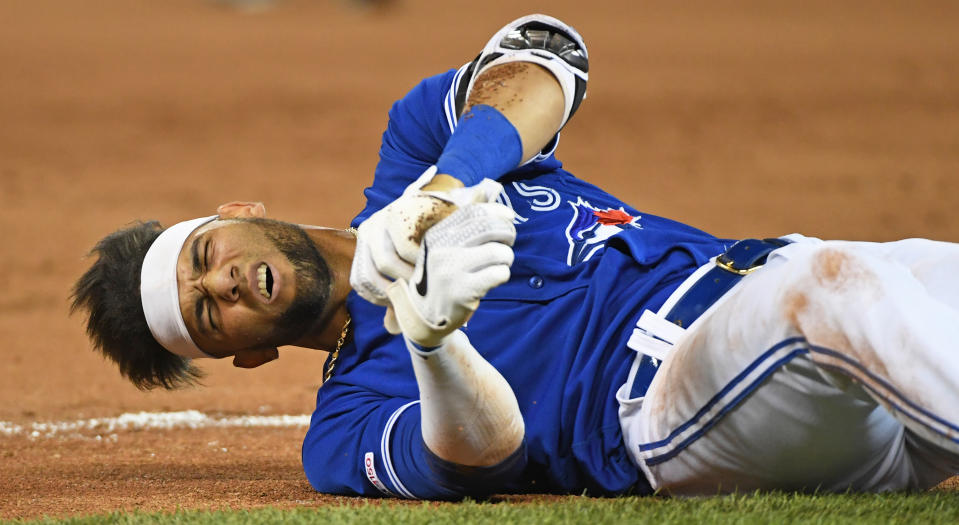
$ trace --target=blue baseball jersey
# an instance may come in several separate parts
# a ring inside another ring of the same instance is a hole
[[[505,377],[517,397],[526,427],[524,468],[501,491],[608,494],[649,491],[648,483],[626,454],[617,414],[616,390],[624,383],[635,353],[625,345],[643,309],[656,309],[688,275],[731,243],[668,219],[645,214],[568,172],[550,151],[500,178],[504,190],[499,200],[516,211],[515,259],[508,282],[490,291],[463,329],[478,352]],[[303,461],[308,480],[320,492],[371,496],[386,495],[413,498],[448,498],[458,496],[431,469],[421,435],[418,389],[403,338],[390,335],[382,326],[384,310],[351,293],[346,303],[353,320],[353,337],[341,350],[333,377],[319,389],[316,408],[303,447]],[[354,226],[389,203],[439,157],[456,124],[452,99],[464,68],[425,79],[391,109],[372,186],[366,189],[367,206],[353,221]]]

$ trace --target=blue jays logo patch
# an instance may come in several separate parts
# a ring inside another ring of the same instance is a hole
[[[572,266],[587,261],[599,250],[603,247],[609,238],[627,229],[643,229],[639,222],[640,216],[633,216],[627,213],[622,207],[617,209],[611,208],[599,209],[578,197],[576,202],[568,201],[573,210],[573,216],[566,230],[566,236],[570,245],[567,260],[568,265]]]

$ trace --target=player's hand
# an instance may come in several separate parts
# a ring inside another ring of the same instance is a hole
[[[517,233],[513,225],[514,213],[510,208],[497,203],[481,203],[462,207],[427,231],[419,248],[412,279],[398,278],[385,290],[391,305],[384,322],[387,330],[394,334],[402,333],[411,341],[424,347],[438,347],[446,336],[463,325],[477,308],[480,300],[490,290],[508,280],[514,255],[511,248]]]
[[[358,227],[357,243],[350,275],[350,283],[360,296],[374,304],[387,305],[386,288],[397,278],[409,279],[413,271],[419,249],[420,241],[426,231],[460,207],[482,202],[493,202],[502,190],[501,184],[488,179],[474,186],[457,188],[444,191],[423,191],[419,189],[431,182],[437,171],[432,166],[397,199],[371,216]]]

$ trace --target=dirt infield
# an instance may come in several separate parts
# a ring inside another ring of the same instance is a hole
[[[89,349],[78,318],[67,317],[67,290],[87,265],[82,256],[99,237],[134,219],[157,218],[166,224],[207,213],[226,200],[262,200],[277,219],[343,226],[362,205],[361,189],[369,183],[388,106],[422,77],[464,63],[507,20],[538,8],[569,20],[586,36],[592,60],[589,98],[564,134],[558,155],[571,171],[606,188],[648,213],[670,216],[727,237],[779,235],[796,231],[823,237],[885,240],[913,236],[959,241],[954,201],[959,192],[959,32],[954,31],[959,5],[954,2],[605,2],[535,1],[520,10],[513,1],[491,0],[468,12],[437,0],[395,0],[375,9],[344,1],[284,1],[256,14],[200,0],[37,0],[0,4],[0,230],[5,240],[0,265],[0,326],[4,358],[0,367],[0,422],[18,424],[194,409],[213,415],[311,413],[324,353],[292,351],[257,372],[236,370],[227,363],[204,363],[207,387],[180,392],[139,393]],[[31,438],[29,432],[0,436],[0,518],[85,513],[115,509],[320,504],[336,499],[312,493],[299,467],[299,445],[304,427],[135,431]]]

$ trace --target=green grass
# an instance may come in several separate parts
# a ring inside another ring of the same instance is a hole
[[[580,523],[591,525],[609,524],[730,523],[740,524],[763,523],[785,524],[882,523],[959,523],[959,492],[932,492],[919,494],[863,495],[800,495],[772,493],[693,499],[640,498],[599,499],[572,497],[556,501],[533,503],[475,503],[398,505],[385,502],[288,510],[266,509],[230,511],[180,511],[173,513],[118,513],[61,520],[41,520],[22,523],[57,523],[82,524],[105,523],[134,524],[161,523],[194,524],[297,523],[389,524],[394,525],[437,523],[452,524],[494,523],[498,525]]]

